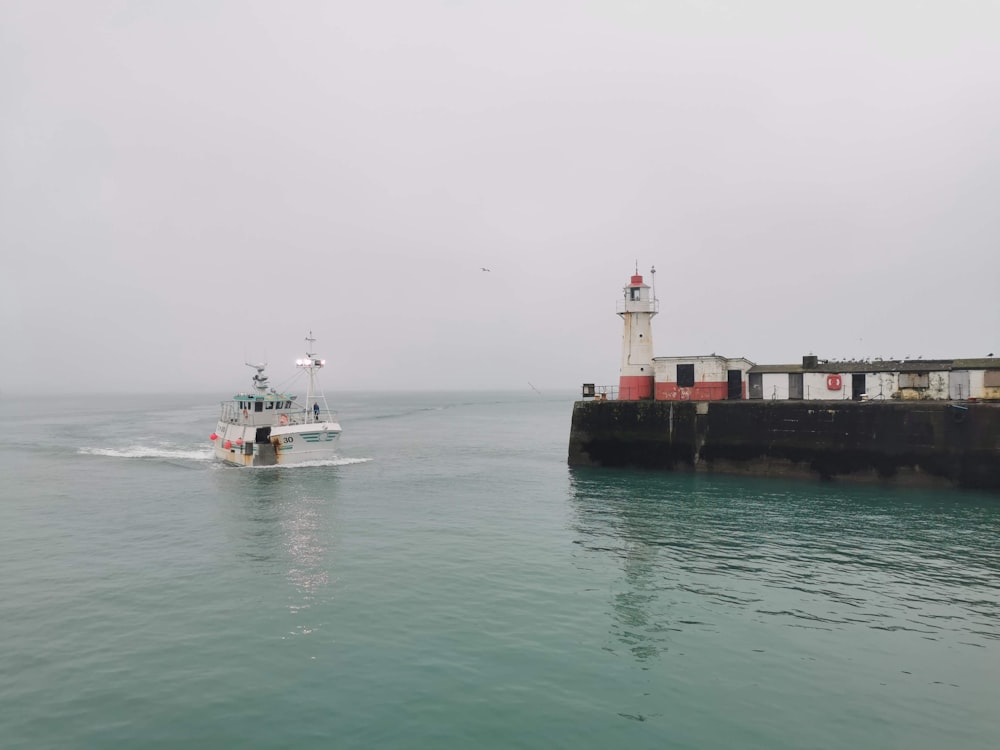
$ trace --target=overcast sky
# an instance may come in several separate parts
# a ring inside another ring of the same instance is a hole
[[[310,328],[329,363],[324,385],[335,389],[577,388],[580,382],[617,383],[622,329],[614,307],[637,260],[643,274],[654,264],[661,315],[653,322],[656,355],[726,354],[765,363],[794,362],[809,351],[823,357],[1000,356],[1000,2],[703,0],[420,0],[319,2],[3,0],[0,17],[0,391],[231,390],[248,382],[244,359],[269,359],[275,381],[288,374]]]

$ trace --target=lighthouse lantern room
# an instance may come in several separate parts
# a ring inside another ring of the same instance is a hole
[[[623,318],[622,356],[619,387],[619,400],[653,399],[654,393],[652,318],[657,314],[658,303],[655,297],[655,289],[644,283],[637,270],[624,290],[624,299],[618,302],[617,314]],[[655,268],[651,268],[651,277],[655,280]]]

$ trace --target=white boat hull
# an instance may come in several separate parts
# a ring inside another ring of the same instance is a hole
[[[322,422],[279,426],[273,427],[265,440],[257,442],[257,428],[249,425],[237,425],[219,421],[214,442],[214,451],[216,458],[237,466],[258,466],[287,465],[336,459],[341,428],[337,422]]]

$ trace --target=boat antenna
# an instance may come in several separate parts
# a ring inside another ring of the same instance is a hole
[[[259,363],[245,362],[246,366],[255,369],[256,373],[252,378],[252,382],[254,387],[257,392],[262,393],[266,393],[269,383],[269,377],[264,373],[267,366],[267,361]]]

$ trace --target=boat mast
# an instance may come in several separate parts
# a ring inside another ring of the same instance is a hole
[[[311,408],[314,396],[314,367],[312,361],[315,353],[311,351],[314,347],[315,340],[310,329],[309,334],[304,341],[308,342],[306,355],[310,362],[308,369],[308,375],[309,381],[307,395],[307,408]]]
[[[325,365],[325,360],[317,358],[315,352],[311,351],[316,340],[310,331],[305,340],[308,344],[308,348],[306,354],[306,358],[297,360],[297,365],[307,370],[309,379],[306,400],[307,421],[311,413],[315,421],[319,421],[317,416],[312,411],[312,404],[315,398],[315,388],[314,383],[315,371]]]

